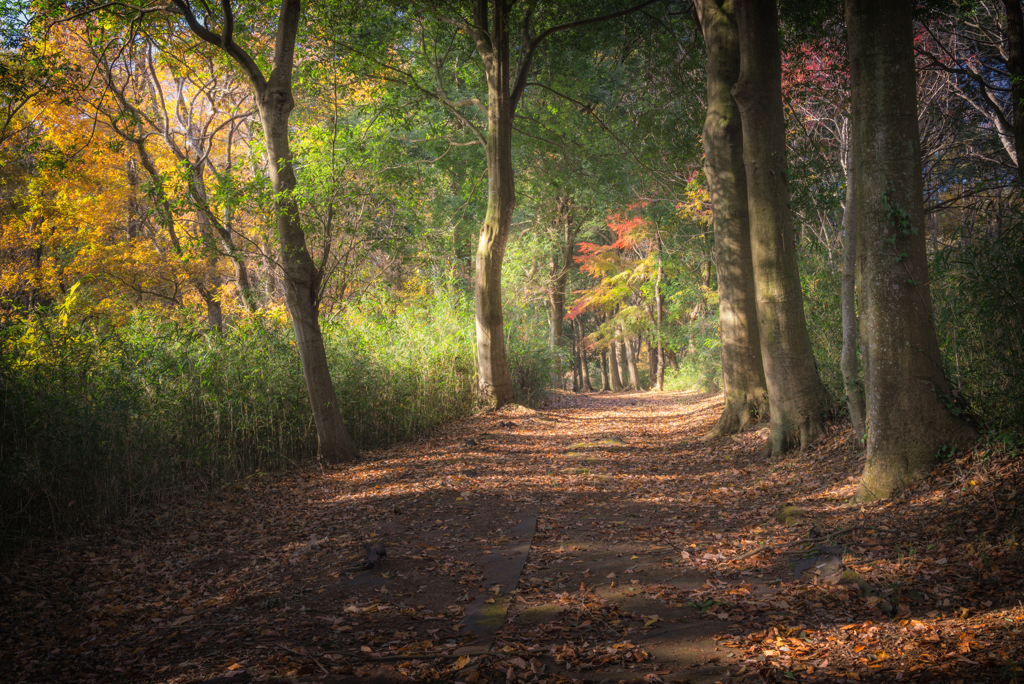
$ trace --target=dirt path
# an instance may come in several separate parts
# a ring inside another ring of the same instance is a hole
[[[852,508],[846,504],[860,463],[847,434],[839,429],[817,449],[777,464],[760,461],[762,435],[755,431],[705,444],[699,441],[721,410],[719,398],[677,394],[559,395],[540,412],[516,407],[458,422],[422,439],[371,454],[356,467],[251,478],[183,506],[152,511],[120,530],[39,549],[0,571],[0,680],[109,682],[300,681],[491,681],[739,681],[748,676],[829,681],[930,673],[910,668],[920,659],[896,659],[903,632],[918,631],[921,642],[946,644],[942,595],[914,584],[924,570],[893,551],[882,522],[892,507]],[[857,571],[865,587],[838,585],[813,567],[797,580],[785,548],[732,563],[740,552],[852,525],[862,527],[836,555]],[[1004,567],[997,587],[973,596],[978,605],[1009,606],[1021,579]],[[373,569],[359,570],[363,542],[384,543],[388,555]],[[786,501],[799,501],[804,516],[783,526],[773,516]],[[880,572],[900,572],[905,580],[900,593],[875,589]],[[975,630],[966,644],[977,666],[988,643]],[[1024,617],[1008,608],[1000,616],[1012,625]],[[945,565],[942,546],[935,546],[933,562]],[[912,512],[913,500],[895,514]]]

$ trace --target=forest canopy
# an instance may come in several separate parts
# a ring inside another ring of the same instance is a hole
[[[540,404],[550,388],[578,391],[693,389],[725,393],[726,408],[709,439],[770,419],[767,450],[780,457],[815,440],[826,422],[851,419],[869,454],[862,497],[888,496],[948,449],[963,446],[981,434],[1018,443],[1024,433],[1024,233],[1021,192],[1024,109],[1021,5],[1013,0],[951,0],[894,16],[892,35],[869,31],[872,3],[786,2],[760,19],[750,3],[649,1],[546,3],[489,1],[209,3],[173,0],[169,3],[7,2],[0,51],[0,446],[0,536],[117,518],[159,493],[301,463],[354,461],[362,449],[394,443],[482,407]],[[886,414],[947,430],[911,470],[883,481],[871,465]],[[929,384],[871,390],[884,374],[882,331],[908,331],[898,344],[917,349]],[[912,77],[872,100],[870,46],[884,41],[904,52]],[[873,157],[867,129],[906,143],[892,159]],[[901,310],[887,311],[873,283],[905,292]],[[781,388],[780,358],[804,369]],[[89,498],[95,508],[84,518],[66,502]]]

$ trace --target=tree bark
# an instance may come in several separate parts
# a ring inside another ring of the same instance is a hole
[[[950,413],[951,404],[933,324],[928,278],[922,180],[917,111],[911,3],[905,0],[847,0],[845,5],[851,72],[853,170],[856,188],[857,259],[860,272],[862,333],[865,356],[867,461],[855,499],[863,502],[887,497],[918,478],[934,463],[937,449],[942,445],[965,446],[977,439],[974,430]]]
[[[512,161],[512,127],[514,110],[510,90],[510,64],[509,37],[506,24],[508,8],[504,0],[495,0],[489,13],[490,0],[477,0],[474,6],[473,37],[484,67],[488,92],[487,110],[486,159],[488,178],[488,198],[486,214],[480,233],[476,256],[476,273],[475,286],[478,392],[481,403],[495,409],[513,401],[515,396],[508,364],[504,336],[501,279],[503,260],[516,199]]]
[[[647,0],[631,8],[583,20],[568,22],[546,29],[535,36],[531,25],[532,5],[525,9],[521,34],[524,38],[517,51],[517,71],[514,76],[511,69],[508,24],[513,4],[507,0],[474,0],[471,23],[453,18],[447,20],[460,25],[471,35],[483,64],[488,91],[487,110],[488,124],[484,138],[488,175],[488,198],[487,211],[480,235],[476,256],[476,279],[475,283],[478,381],[479,396],[482,403],[496,408],[513,400],[514,394],[504,341],[501,284],[501,270],[515,201],[515,187],[512,160],[512,126],[517,106],[527,88],[527,82],[538,47],[545,38],[557,32],[602,22],[630,14],[655,1]],[[449,101],[450,108],[458,108]]]
[[[574,320],[576,335],[579,342],[581,385],[582,390],[586,392],[593,392],[594,390],[590,378],[585,338],[585,330],[581,318],[577,316]]]
[[[615,338],[610,341],[608,353],[609,363],[609,373],[611,381],[611,389],[615,392],[623,391],[623,385],[619,368],[617,342]]]
[[[652,364],[655,368],[655,374],[653,379],[656,391],[664,391],[665,359],[662,339],[663,329],[664,305],[664,297],[660,290],[663,278],[662,249],[661,237],[659,232],[658,239],[658,246],[659,252],[657,276],[655,285],[656,327],[657,344],[656,349],[656,354],[652,354]]]
[[[746,174],[743,162],[743,134],[739,111],[730,89],[739,78],[740,61],[738,37],[733,0],[700,0],[696,3],[707,52],[708,109],[703,129],[705,168],[713,210],[714,250],[718,279],[721,354],[725,404],[721,416],[704,439],[737,433],[768,410],[768,394],[762,363],[751,254]],[[673,353],[670,357],[675,368],[677,364]]]
[[[234,209],[232,205],[232,200],[228,200],[225,207],[223,225],[224,232],[221,236],[223,246],[233,264],[235,272],[236,286],[240,300],[247,311],[251,313],[256,311],[258,307],[255,298],[246,262],[244,256],[235,244],[232,234]]]
[[[580,368],[580,351],[579,342],[574,335],[570,342],[570,363],[572,375],[572,391],[577,393],[581,391],[582,387],[582,380]]]
[[[569,196],[558,196],[556,206],[556,213],[554,221],[557,244],[552,254],[549,288],[550,317],[549,326],[550,338],[549,342],[551,350],[555,353],[556,363],[556,377],[561,377],[561,357],[560,350],[563,345],[563,330],[565,315],[566,284],[572,265],[573,242],[575,233],[570,213],[572,202]]]
[[[822,432],[826,394],[818,376],[805,320],[788,186],[786,131],[781,92],[781,59],[776,2],[763,0],[737,0],[736,11],[740,49],[740,78],[732,89],[741,117],[755,289],[762,355],[770,407],[770,432],[765,450],[772,455],[781,455],[797,445],[802,449],[819,438]]]
[[[599,357],[601,376],[601,391],[611,391],[611,386],[609,377],[607,351],[602,348],[599,352]]]
[[[270,77],[264,76],[253,57],[233,41],[234,16],[230,0],[221,2],[225,12],[221,34],[217,34],[198,20],[185,0],[172,0],[173,5],[181,12],[193,33],[203,40],[221,49],[242,67],[252,86],[267,148],[268,172],[275,195],[276,223],[280,245],[280,260],[285,288],[286,304],[292,321],[302,368],[318,434],[320,457],[329,463],[358,459],[358,452],[344,425],[331,376],[318,315],[322,273],[317,268],[307,248],[294,189],[297,184],[289,141],[289,118],[294,105],[292,78],[295,48],[301,9],[300,0],[281,0]]]
[[[615,347],[621,388],[624,390],[630,387],[629,376],[629,365],[625,346],[627,341],[623,335],[621,327],[617,327],[616,332]]]
[[[664,383],[666,359],[664,346],[660,339],[659,340],[657,346],[658,363],[657,382],[657,391],[664,391]]]
[[[858,351],[858,324],[856,308],[856,236],[855,181],[851,172],[853,165],[853,151],[851,147],[848,165],[846,197],[843,220],[844,236],[844,259],[841,280],[841,310],[843,339],[841,357],[841,370],[843,375],[847,404],[851,419],[852,426],[859,441],[864,440],[864,417],[865,411],[863,385],[859,372]]]
[[[648,337],[644,341],[646,342],[648,357],[649,375],[652,387],[657,391],[658,363],[657,344],[654,338]]]
[[[1017,161],[1018,181],[1024,182],[1024,14],[1020,0],[1003,0],[1007,18],[1006,35],[1007,57],[1007,68],[1011,76],[1012,124]]]
[[[630,388],[634,391],[639,391],[642,387],[639,377],[637,358],[637,350],[634,346],[633,341],[629,336],[623,336],[622,341],[625,350],[629,377],[629,382]]]

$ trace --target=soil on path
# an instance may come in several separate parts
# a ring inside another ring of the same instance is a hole
[[[860,464],[850,433],[838,427],[818,448],[776,464],[761,460],[762,429],[706,443],[699,441],[721,411],[721,398],[677,393],[558,394],[541,411],[515,407],[453,423],[422,439],[370,453],[356,466],[250,478],[183,505],[154,510],[118,530],[35,549],[0,571],[0,680],[33,682],[458,681],[468,682],[659,681],[827,681],[951,676],[1012,663],[1024,612],[1018,606],[1020,576],[1009,560],[979,579],[970,599],[954,600],[955,582],[935,588],[935,576],[953,558],[939,542],[911,562],[894,547],[886,519],[928,507],[928,495],[869,508],[847,505]],[[852,527],[841,550],[805,552],[807,571],[794,577],[792,545],[734,562],[739,553]],[[965,623],[973,605],[1008,625],[996,638]],[[384,542],[387,555],[372,569],[360,569],[364,542]],[[845,576],[832,575],[816,559],[834,555]],[[780,522],[775,513],[789,501],[801,504]],[[883,585],[894,573],[902,578],[898,593]]]

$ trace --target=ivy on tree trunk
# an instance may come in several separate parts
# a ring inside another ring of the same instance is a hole
[[[867,461],[855,499],[865,501],[886,498],[921,476],[935,462],[938,449],[944,445],[967,446],[977,438],[974,430],[951,412],[952,404],[935,333],[929,289],[914,61],[911,2],[887,0],[847,0],[845,6],[851,69],[851,111],[858,264],[861,301],[861,327],[865,374]]]

